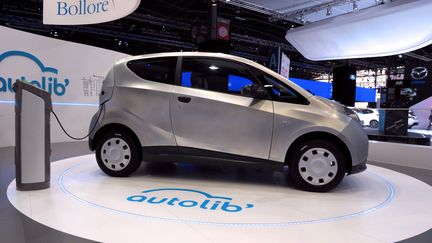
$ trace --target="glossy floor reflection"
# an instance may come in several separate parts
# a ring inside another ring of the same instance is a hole
[[[55,229],[74,235],[98,241],[133,241],[139,235],[145,234],[147,240],[162,242],[206,242],[235,241],[261,242],[265,240],[315,242],[329,241],[336,242],[393,242],[417,235],[431,228],[432,205],[432,187],[413,178],[393,171],[370,165],[369,172],[347,177],[337,189],[329,193],[316,193],[304,192],[293,189],[282,173],[249,169],[204,167],[181,164],[177,166],[172,164],[145,164],[134,176],[127,178],[111,178],[102,173],[97,166],[93,154],[67,159],[52,164],[52,187],[47,190],[28,192],[17,192],[12,182],[8,189],[8,197],[17,209],[34,220]]]

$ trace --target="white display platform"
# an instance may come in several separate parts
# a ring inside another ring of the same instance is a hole
[[[167,174],[150,173],[143,168],[130,178],[114,178],[106,176],[97,166],[94,155],[85,155],[52,163],[51,188],[46,190],[22,192],[16,190],[13,180],[7,190],[8,199],[19,211],[38,222],[58,230],[81,237],[103,242],[269,242],[394,242],[414,236],[432,228],[432,187],[412,177],[386,169],[370,165],[366,172],[346,177],[340,186],[330,193],[313,193],[296,190],[289,185],[280,185],[282,173],[271,173],[270,178],[265,178],[268,174],[251,170],[236,172],[221,172],[220,176],[188,166],[182,166],[175,173]]]
[[[371,161],[402,166],[411,167],[430,170],[432,171],[432,146],[416,145],[399,143],[385,142],[373,141],[369,141],[369,151],[368,160]]]

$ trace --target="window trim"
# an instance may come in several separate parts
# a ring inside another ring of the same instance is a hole
[[[182,61],[183,57],[182,56],[178,56],[177,59],[175,74],[174,86],[175,85],[181,84],[181,77],[182,65]]]

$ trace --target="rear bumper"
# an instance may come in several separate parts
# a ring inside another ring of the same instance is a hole
[[[366,162],[362,162],[362,163],[352,166],[350,174],[354,174],[362,172],[366,170],[367,168]]]
[[[96,122],[98,122],[98,115],[99,109],[98,111],[96,114],[94,114],[89,125],[89,129],[88,144],[90,150],[93,151],[95,150],[95,147],[93,145],[93,139],[95,134],[98,129]],[[100,109],[102,108],[98,108]]]

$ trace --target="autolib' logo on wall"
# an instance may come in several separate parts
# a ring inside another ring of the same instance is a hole
[[[196,190],[177,188],[160,188],[158,189],[154,189],[142,191],[141,194],[129,196],[127,200],[131,202],[158,205],[172,207],[192,208],[202,210],[210,210],[214,211],[219,210],[226,212],[234,213],[243,211],[245,209],[252,208],[253,204],[238,205],[233,202],[233,198],[212,195],[208,193]]]
[[[59,74],[58,69],[52,67],[48,67],[43,64],[37,57],[27,52],[14,50],[15,51],[7,51],[0,55],[0,68],[3,62],[4,63],[6,59],[17,57],[23,57],[28,59],[32,61],[37,67],[41,71],[34,77],[26,76],[18,73],[16,74],[5,76],[0,72],[0,92],[13,92],[13,84],[17,79],[30,82],[31,84],[48,92],[55,95],[59,96],[63,96],[66,92],[66,88],[69,84],[69,78],[59,79],[58,74]],[[22,66],[16,69],[17,70],[21,71],[25,70],[26,66]]]

